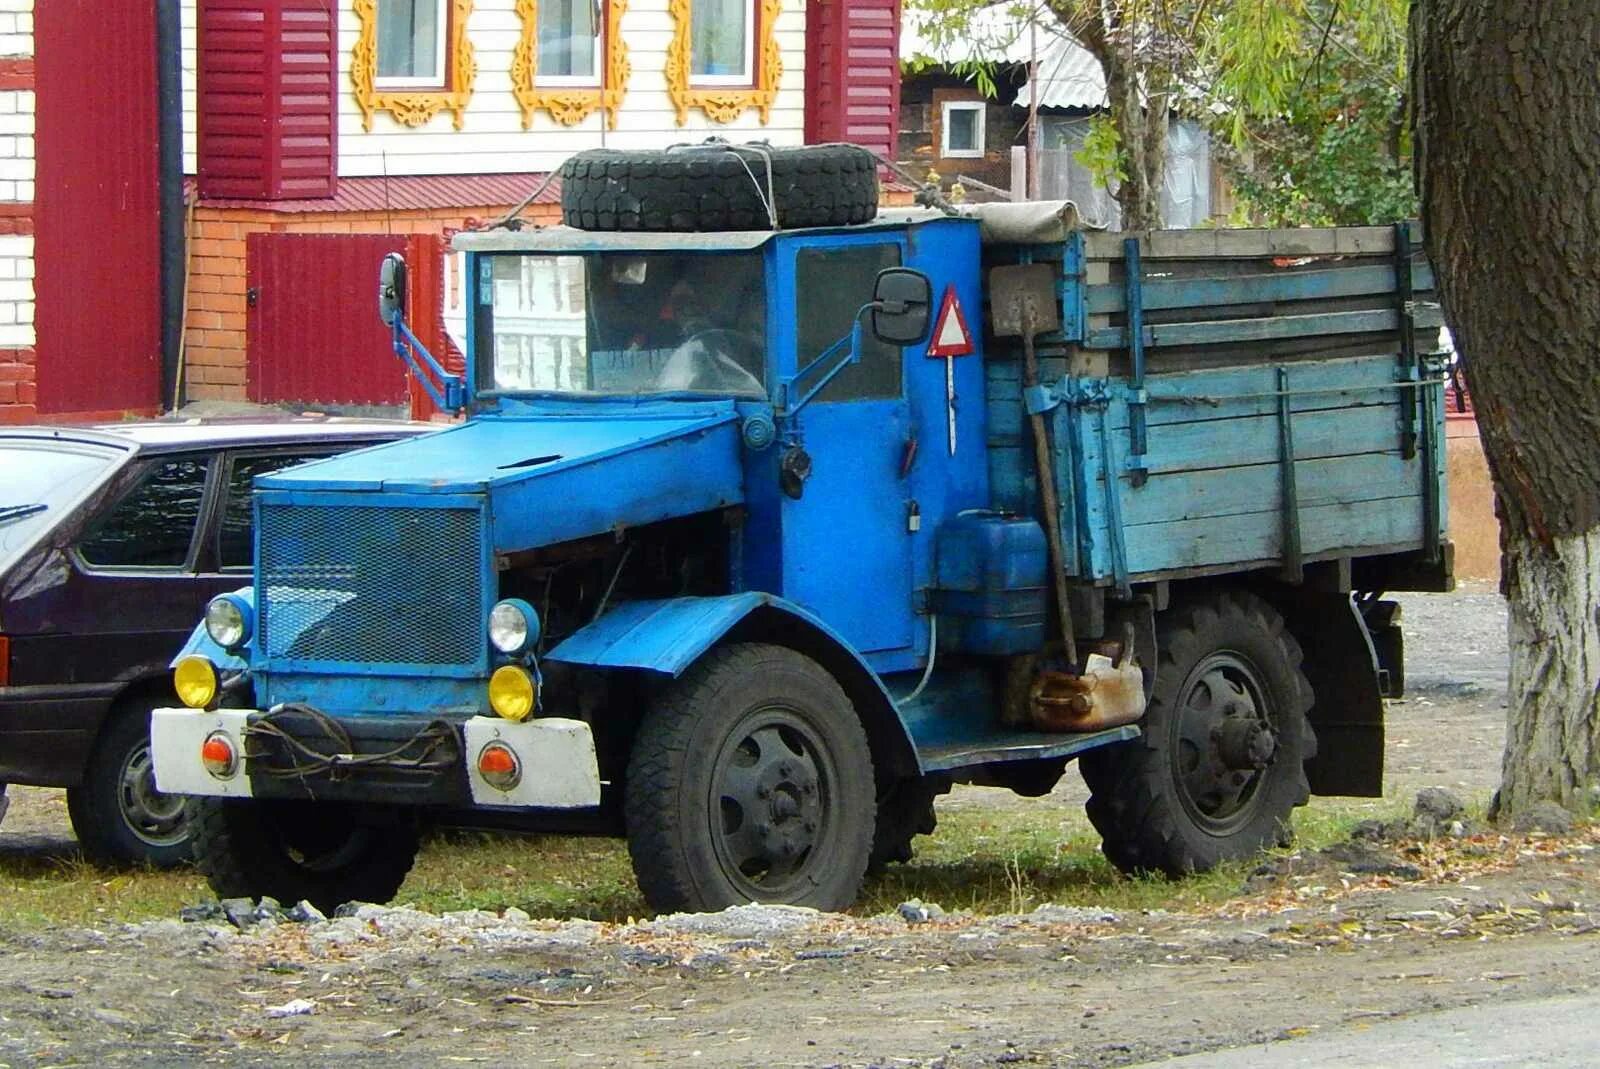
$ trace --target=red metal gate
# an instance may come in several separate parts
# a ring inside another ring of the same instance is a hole
[[[406,236],[368,235],[319,235],[256,233],[247,238],[247,397],[255,402],[359,406],[398,406],[409,402],[406,375],[390,347],[389,333],[378,318],[376,303],[378,273],[382,258],[389,252],[406,252]]]
[[[55,414],[154,409],[161,401],[160,279],[155,4],[107,3],[102,0],[52,0],[34,6],[36,129],[35,279],[37,344],[37,403],[39,412]]]

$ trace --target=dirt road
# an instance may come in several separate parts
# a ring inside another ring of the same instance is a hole
[[[1204,914],[1122,914],[1045,907],[1025,916],[856,919],[752,908],[710,918],[670,918],[619,927],[477,914],[444,917],[386,909],[320,924],[280,924],[236,934],[228,925],[167,922],[89,930],[0,929],[0,1065],[266,1064],[288,1058],[307,1065],[488,1064],[776,1066],[1108,1066],[1340,1029],[1421,1011],[1585,991],[1600,965],[1600,836],[1583,832],[1568,839],[1481,837],[1443,842],[1377,844],[1276,866],[1220,909]],[[1496,596],[1479,592],[1405,602],[1412,697],[1391,709],[1388,740],[1391,796],[1439,783],[1484,798],[1497,778],[1504,717],[1504,619]],[[28,792],[0,834],[0,852],[60,843],[67,833],[50,797]],[[993,791],[959,791],[945,805],[1070,804],[1079,791],[1072,776],[1054,798],[1021,802]]]

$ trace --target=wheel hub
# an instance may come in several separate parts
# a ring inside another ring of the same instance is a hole
[[[1276,738],[1270,727],[1256,716],[1231,715],[1224,718],[1214,732],[1214,738],[1221,760],[1229,769],[1258,771],[1268,767],[1276,750]]]
[[[752,890],[771,895],[798,876],[805,868],[818,843],[824,810],[815,743],[787,716],[775,715],[775,720],[746,731],[719,764],[721,852]]]
[[[156,786],[153,761],[148,745],[131,752],[124,763],[118,787],[118,803],[124,821],[133,834],[148,844],[159,847],[182,841],[187,834],[184,818],[184,799],[182,795],[170,795],[160,792]]]

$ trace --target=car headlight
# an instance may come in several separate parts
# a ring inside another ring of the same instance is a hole
[[[488,630],[491,643],[500,653],[514,656],[523,653],[537,643],[540,635],[540,623],[538,615],[530,604],[520,599],[507,599],[496,604],[490,612]]]
[[[213,598],[206,607],[204,619],[207,632],[213,641],[231,652],[242,646],[250,639],[253,628],[253,614],[249,605],[234,595],[224,594]]]
[[[188,707],[203,710],[209,707],[215,699],[218,691],[218,680],[216,668],[208,658],[198,654],[189,654],[179,659],[174,668],[173,677],[174,688],[180,700]]]
[[[489,703],[493,711],[504,719],[521,722],[534,712],[538,702],[538,684],[530,672],[518,665],[501,665],[491,676],[488,688]]]

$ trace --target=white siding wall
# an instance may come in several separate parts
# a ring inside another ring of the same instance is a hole
[[[598,111],[577,127],[562,127],[541,111],[530,130],[523,130],[521,111],[511,90],[510,65],[521,27],[512,0],[478,0],[466,29],[476,49],[477,77],[462,131],[455,131],[451,112],[443,112],[421,128],[405,128],[383,113],[376,115],[371,133],[364,130],[349,78],[351,50],[360,28],[348,0],[343,0],[340,24],[339,174],[345,176],[534,172],[550,170],[573,152],[602,145],[620,148],[659,147],[718,134],[732,140],[767,139],[780,145],[803,142],[805,0],[786,0],[775,30],[784,60],[779,94],[765,127],[754,108],[727,125],[713,123],[697,110],[690,110],[687,125],[680,127],[666,89],[664,66],[673,27],[666,0],[632,0],[621,22],[633,69],[615,130],[605,131]],[[183,0],[186,169],[194,173],[195,0]]]
[[[34,123],[35,93],[30,90],[0,90],[0,202],[30,203],[34,200],[35,158]],[[0,348],[26,348],[36,345],[34,322],[34,240],[31,234],[0,235]],[[0,58],[32,57],[33,53],[33,0],[0,0]]]

